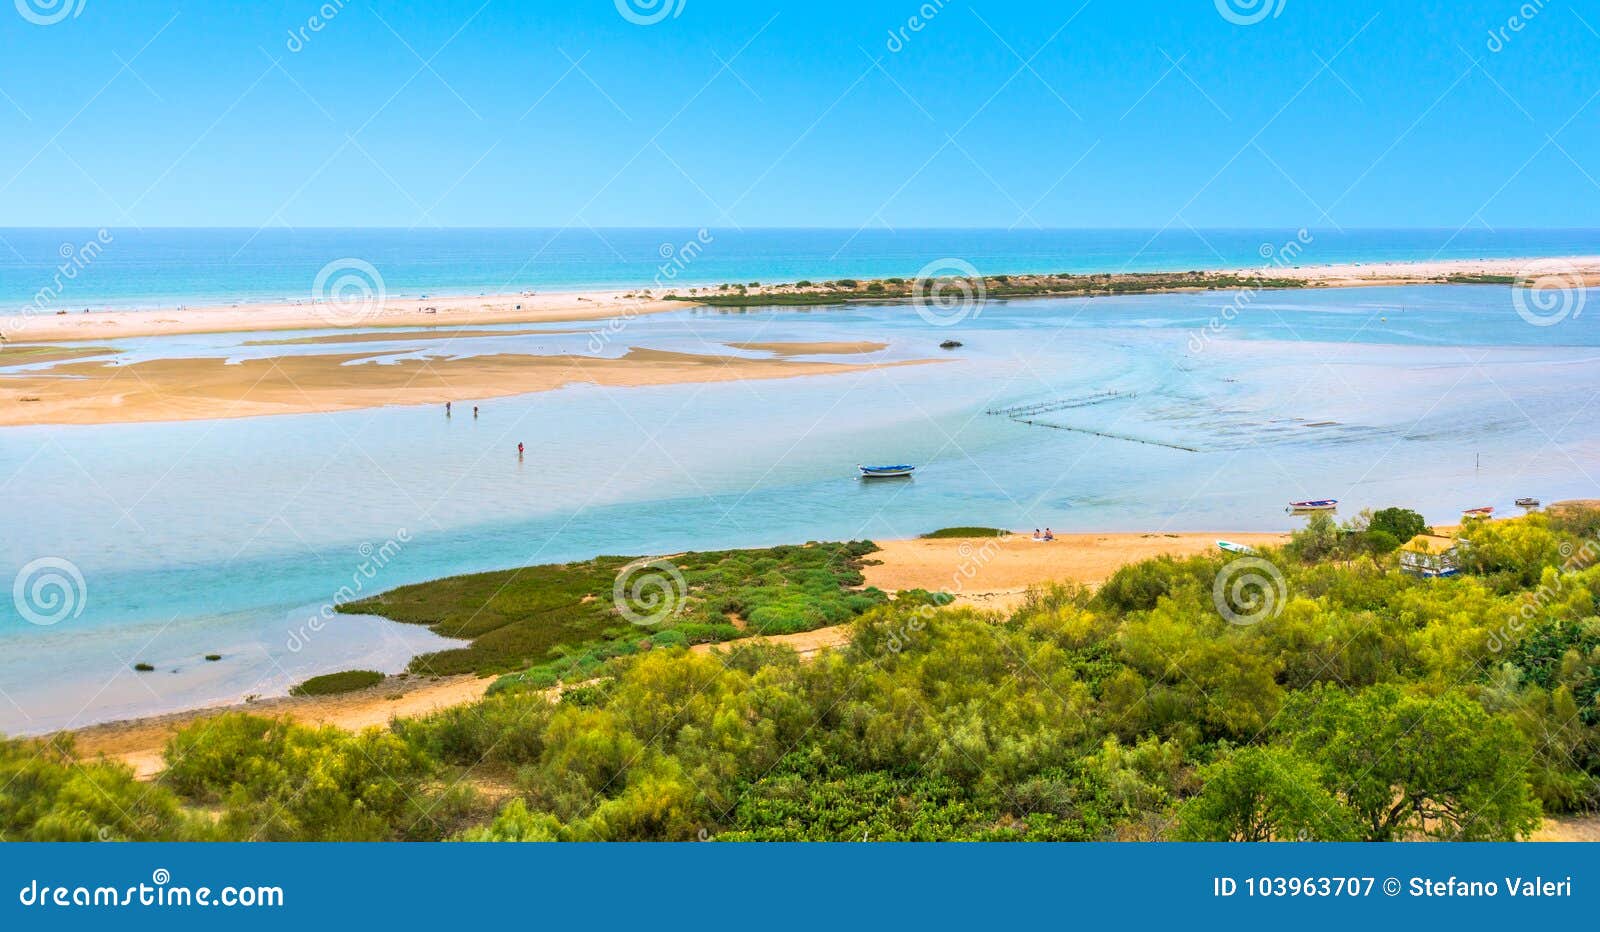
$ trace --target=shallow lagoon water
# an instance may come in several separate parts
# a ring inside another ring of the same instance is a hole
[[[453,418],[434,406],[236,420],[0,430],[0,485],[13,507],[0,541],[0,579],[42,556],[70,561],[84,577],[82,613],[47,627],[30,624],[0,598],[0,731],[29,732],[277,692],[310,674],[358,666],[399,671],[411,655],[442,643],[422,628],[344,617],[308,632],[306,623],[346,585],[372,591],[443,575],[611,553],[642,554],[823,539],[906,537],[958,523],[1073,530],[1281,530],[1296,524],[1283,508],[1290,499],[1339,497],[1342,513],[1403,503],[1445,523],[1469,506],[1600,495],[1599,328],[1583,313],[1548,328],[1525,324],[1502,286],[1262,292],[1214,331],[1206,327],[1236,296],[1225,292],[987,303],[953,327],[934,327],[904,306],[728,312],[700,309],[632,319],[600,349],[615,356],[632,347],[727,353],[724,342],[881,340],[888,350],[838,361],[937,359],[934,363],[807,378],[625,389],[576,384],[560,391],[490,400],[457,399]],[[583,331],[393,344],[243,347],[239,334],[124,343],[129,354],[238,355],[266,352],[592,353],[596,340]],[[856,462],[917,462],[914,480],[865,483],[855,478]],[[1047,404],[1031,426],[988,410]],[[966,344],[952,353],[936,347],[951,336]],[[133,674],[133,661],[151,662],[157,672]]]

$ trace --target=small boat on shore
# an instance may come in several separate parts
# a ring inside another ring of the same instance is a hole
[[[1331,499],[1311,500],[1291,502],[1286,510],[1292,513],[1297,512],[1332,511],[1336,509],[1339,500]]]
[[[1219,540],[1215,543],[1219,549],[1228,552],[1253,555],[1257,552],[1254,548],[1246,545],[1223,540]]]
[[[876,466],[858,465],[862,478],[888,478],[909,477],[916,467],[912,465],[901,464],[899,465],[880,465]]]
[[[1516,505],[1523,508],[1540,508],[1541,502],[1538,498],[1528,497],[1522,497],[1515,500]]]
[[[1471,518],[1491,518],[1495,510],[1494,506],[1482,506],[1477,508],[1464,509],[1461,514],[1464,519]]]

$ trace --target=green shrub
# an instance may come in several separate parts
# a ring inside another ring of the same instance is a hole
[[[940,529],[921,535],[922,539],[967,538],[1001,537],[1006,536],[1011,532],[1002,529],[978,526],[961,526]]]
[[[292,687],[288,692],[294,696],[316,696],[338,694],[368,688],[381,682],[386,678],[383,673],[366,670],[353,670],[328,674],[312,677]]]
[[[136,782],[132,769],[120,764],[79,759],[70,736],[55,736],[44,739],[0,740],[0,838],[13,841],[149,841],[180,840],[199,828],[180,813],[177,799],[165,788]]]
[[[455,765],[470,767],[487,762],[517,766],[537,761],[544,750],[544,732],[554,708],[552,701],[539,691],[499,691],[472,705],[449,708],[418,719],[401,719],[394,724],[395,735],[431,757]]]
[[[284,720],[230,713],[197,721],[178,732],[167,744],[163,784],[190,800],[223,808],[216,828],[221,837],[234,840],[393,840],[410,835],[425,822],[430,808],[421,783],[434,766],[427,756],[395,735],[372,729],[353,734],[331,726],[313,729]]]

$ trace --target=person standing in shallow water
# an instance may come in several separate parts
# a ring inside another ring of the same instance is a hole
[[[451,402],[447,401],[445,405],[445,413],[448,418],[451,414]]]
[[[479,409],[477,405],[473,405],[473,418],[476,419],[478,418]]]
[[[517,445],[517,453],[519,461],[523,458],[524,454],[524,445],[521,441]]]

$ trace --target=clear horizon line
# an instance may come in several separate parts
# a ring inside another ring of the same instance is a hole
[[[1250,232],[1269,230],[1305,230],[1347,234],[1355,232],[1461,232],[1452,226],[1308,226],[1264,224],[1255,226],[1196,226],[1179,228],[1135,225],[1113,226],[1057,226],[1018,228],[998,226],[939,226],[886,228],[819,225],[771,226],[745,226],[732,228],[741,233],[806,231],[851,232],[858,235],[874,232],[884,232],[896,235],[911,232],[993,232],[1024,234],[1047,232],[1181,232],[1185,231]],[[730,229],[707,224],[582,226],[498,225],[405,226],[389,225],[312,225],[263,227],[248,225],[128,225],[91,223],[51,225],[0,225],[2,231],[110,230],[167,231],[242,231],[256,233],[275,231],[392,231],[414,233],[449,231],[541,231],[572,232],[611,230],[641,231],[715,229]],[[1600,226],[1503,226],[1489,232],[1600,232]]]

